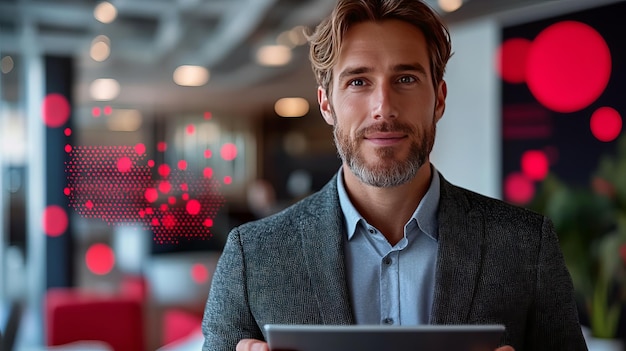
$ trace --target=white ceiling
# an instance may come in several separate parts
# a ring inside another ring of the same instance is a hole
[[[209,110],[245,115],[259,115],[261,110],[270,108],[278,97],[301,96],[315,102],[315,85],[307,57],[307,45],[294,48],[292,62],[286,66],[278,68],[261,67],[254,60],[255,50],[263,44],[275,44],[277,35],[296,26],[312,27],[329,12],[336,0],[111,0],[119,12],[116,20],[110,24],[99,23],[93,16],[94,7],[100,2],[95,0],[0,0],[0,51],[1,55],[31,52],[75,57],[76,61],[75,103],[86,108],[93,104],[88,94],[88,86],[95,78],[116,78],[121,86],[121,93],[112,105],[124,108],[138,108],[157,115],[167,115],[170,111],[187,112]],[[458,11],[444,16],[449,23],[550,3],[564,4],[591,3],[596,0],[466,0],[466,4]],[[179,87],[172,80],[172,73],[180,64],[195,64],[207,67],[211,72],[211,80],[204,87]],[[95,62],[89,56],[90,42],[99,34],[107,35],[111,41],[111,56],[103,62]],[[436,0],[428,0],[435,7]]]

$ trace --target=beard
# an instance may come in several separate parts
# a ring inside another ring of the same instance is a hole
[[[334,140],[340,157],[360,181],[368,185],[383,188],[388,188],[402,185],[413,179],[419,170],[427,161],[434,144],[436,129],[436,125],[434,115],[431,127],[427,130],[419,131],[409,125],[395,121],[387,121],[358,130],[353,140],[337,123],[337,119],[333,112],[333,117],[335,121],[335,126],[333,130]],[[380,147],[375,150],[378,161],[370,166],[359,148],[362,143],[365,135],[373,132],[403,132],[410,136],[416,135],[419,141],[411,141],[409,153],[406,159],[400,160],[394,158],[396,152],[394,147]]]

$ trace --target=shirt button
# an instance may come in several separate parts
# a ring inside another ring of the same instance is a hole
[[[383,259],[383,263],[386,265],[387,265],[391,264],[392,260],[391,258],[387,256],[388,257],[384,257]]]
[[[375,234],[376,232],[376,230],[372,228],[369,228],[368,230],[370,234]]]
[[[390,325],[394,323],[393,319],[391,318],[386,318],[382,320],[383,324]]]

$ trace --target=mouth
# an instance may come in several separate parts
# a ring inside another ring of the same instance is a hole
[[[394,145],[402,141],[408,137],[408,135],[404,133],[394,132],[375,132],[377,133],[372,133],[364,136],[364,139],[374,144],[382,146],[387,146]]]

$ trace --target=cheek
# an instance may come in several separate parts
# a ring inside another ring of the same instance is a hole
[[[338,122],[343,124],[345,128],[349,125],[358,124],[367,119],[368,113],[367,103],[365,100],[354,95],[338,96],[336,102],[334,105],[334,109]]]

